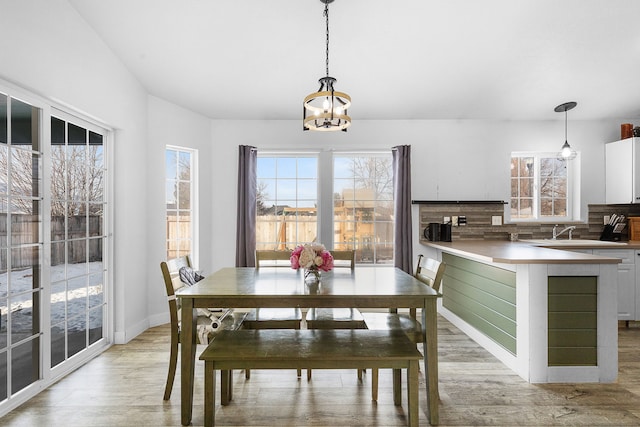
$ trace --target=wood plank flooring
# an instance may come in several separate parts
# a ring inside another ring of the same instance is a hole
[[[628,328],[619,328],[619,380],[612,384],[573,384],[533,385],[525,382],[440,316],[439,320],[440,420],[442,426],[487,426],[640,426],[640,324],[634,323]],[[171,400],[165,403],[162,399],[168,364],[169,329],[167,325],[149,329],[126,345],[117,345],[0,419],[1,426],[180,426],[180,385],[178,373]],[[216,408],[217,426],[406,426],[406,391],[402,409],[393,406],[391,374],[388,370],[380,371],[380,390],[377,404],[370,400],[370,371],[359,384],[354,370],[318,370],[311,381],[297,378],[294,371],[255,370],[247,381],[241,371],[234,374],[234,400],[230,406]],[[193,426],[203,425],[203,364],[197,363]],[[420,376],[420,425],[427,425],[424,377]]]

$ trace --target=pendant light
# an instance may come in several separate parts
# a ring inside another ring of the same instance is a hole
[[[324,13],[326,21],[326,76],[319,79],[320,86],[317,92],[312,93],[305,97],[303,105],[303,130],[326,131],[346,131],[351,123],[351,119],[348,115],[347,110],[351,104],[351,98],[346,93],[335,91],[334,86],[336,79],[329,76],[329,12],[328,5],[335,0],[319,0],[325,4]]]
[[[567,124],[568,126],[567,117],[567,111],[572,109],[577,106],[577,102],[566,102],[555,107],[554,112],[565,112],[565,141],[558,156],[559,160],[570,160],[574,159],[577,155],[576,151],[572,149],[568,142],[567,135]]]

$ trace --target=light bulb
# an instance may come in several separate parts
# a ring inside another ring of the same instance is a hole
[[[329,110],[330,106],[329,100],[330,99],[326,98],[325,99],[323,102],[323,108],[325,111],[325,112]]]
[[[341,107],[336,107],[335,110],[334,109],[336,115],[342,115],[343,113],[343,108]]]
[[[572,156],[571,148],[567,141],[566,140],[562,147],[561,153],[562,157],[567,158]]]

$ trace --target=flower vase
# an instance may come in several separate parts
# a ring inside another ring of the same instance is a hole
[[[320,281],[320,271],[317,269],[305,269],[304,274],[304,280],[305,284],[310,285],[318,284]]]

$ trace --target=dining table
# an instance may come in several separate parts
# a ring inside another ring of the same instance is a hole
[[[194,392],[194,374],[197,342],[196,337],[196,309],[211,307],[238,308],[322,308],[395,309],[399,308],[420,309],[423,338],[423,349],[428,417],[431,426],[439,423],[438,404],[439,400],[438,385],[437,298],[442,295],[401,269],[389,266],[357,266],[353,269],[334,269],[328,272],[322,272],[320,282],[315,284],[305,284],[303,272],[281,267],[230,267],[222,268],[193,285],[181,288],[176,294],[181,303],[181,421],[184,426],[191,424]]]

